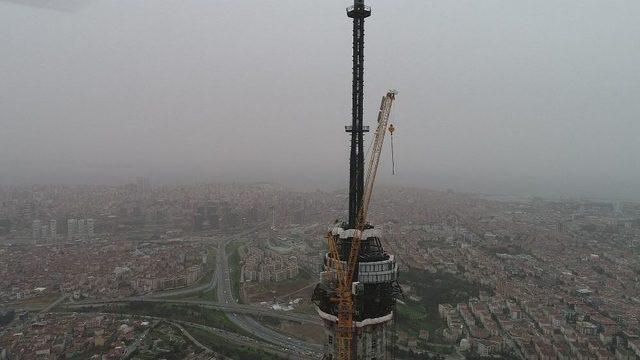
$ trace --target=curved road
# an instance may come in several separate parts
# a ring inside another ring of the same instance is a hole
[[[279,333],[259,323],[254,319],[248,316],[236,313],[231,313],[228,317],[234,324],[258,337],[271,343],[280,345],[287,350],[292,350],[301,355],[320,358],[323,347],[320,345],[308,343]],[[216,270],[218,287],[217,288],[217,301],[224,304],[237,304],[237,300],[233,298],[231,287],[231,283],[228,262],[225,247],[231,240],[224,242],[219,242],[217,254]]]
[[[143,302],[196,305],[224,312],[250,315],[271,317],[284,320],[313,325],[321,325],[322,323],[317,317],[309,315],[293,313],[289,313],[250,305],[245,305],[232,303],[226,304],[221,304],[217,302],[202,300],[180,300],[166,299],[144,298],[124,298],[122,299],[102,300],[98,301],[82,302],[63,305],[69,309],[73,309],[111,304],[132,302],[136,301]]]
[[[279,347],[284,353],[294,353],[300,358],[312,358],[319,359],[322,355],[323,346],[306,342],[280,333],[261,324],[247,314],[272,317],[309,324],[320,325],[320,320],[314,317],[298,314],[285,313],[250,305],[241,305],[232,295],[230,274],[225,246],[231,242],[246,239],[255,233],[256,228],[240,234],[217,239],[218,247],[216,254],[216,266],[215,275],[209,283],[193,288],[185,289],[147,295],[147,296],[118,299],[89,301],[65,305],[69,308],[82,307],[112,303],[136,301],[192,304],[204,306],[227,312],[227,316],[234,324],[253,335]],[[217,302],[210,301],[161,299],[162,296],[184,295],[212,289],[216,288]]]

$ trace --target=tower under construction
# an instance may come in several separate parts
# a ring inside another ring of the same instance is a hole
[[[352,116],[351,125],[345,127],[346,132],[350,134],[349,191],[349,214],[347,220],[330,228],[327,237],[330,251],[324,256],[320,282],[314,290],[313,300],[324,325],[326,336],[324,359],[355,359],[372,360],[389,359],[393,336],[391,329],[395,299],[399,292],[397,281],[398,271],[395,257],[385,252],[381,244],[381,230],[366,222],[366,215],[384,134],[387,130],[389,112],[396,93],[392,90],[384,97],[381,105],[372,158],[378,145],[377,158],[369,164],[366,175],[364,163],[363,135],[370,129],[363,125],[364,69],[364,29],[365,19],[371,16],[371,9],[361,0],[354,0],[354,5],[347,8],[347,16],[353,19],[353,53]]]

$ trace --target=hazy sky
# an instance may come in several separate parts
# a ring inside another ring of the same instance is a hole
[[[344,13],[348,0],[307,1],[303,0],[95,0],[69,6],[63,1],[21,0],[0,3],[0,183],[122,182],[144,174],[154,181],[269,180],[314,186],[346,186],[348,145],[343,126],[350,122],[351,23]],[[367,21],[365,57],[366,122],[373,125],[381,97],[389,87],[400,91],[391,117],[397,128],[395,141],[398,176],[392,177],[387,155],[380,170],[382,182],[482,192],[640,198],[640,0],[600,0],[369,0],[374,15]],[[16,3],[52,4],[64,11],[37,8]]]

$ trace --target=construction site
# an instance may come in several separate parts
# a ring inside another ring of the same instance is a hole
[[[347,8],[347,15],[353,22],[352,122],[344,128],[350,136],[348,218],[337,222],[330,227],[326,235],[327,251],[324,257],[320,281],[314,291],[312,299],[324,326],[326,336],[323,359],[358,360],[394,359],[394,314],[396,299],[402,294],[398,282],[398,267],[395,256],[386,252],[381,244],[382,230],[368,221],[367,216],[373,193],[376,176],[386,134],[393,136],[394,127],[389,120],[392,106],[398,91],[390,90],[383,96],[368,154],[364,150],[364,134],[370,131],[363,123],[364,93],[364,49],[365,19],[371,16],[371,8],[362,0],[354,0],[354,4]]]

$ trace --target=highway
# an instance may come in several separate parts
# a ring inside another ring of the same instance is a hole
[[[183,334],[185,336],[196,346],[200,348],[207,353],[215,353],[214,351],[203,344],[201,343],[190,334],[183,326],[178,323],[174,322],[170,322],[170,325],[171,324],[180,330]]]
[[[62,303],[67,300],[68,296],[69,295],[63,295],[55,301],[50,304],[44,308],[38,313],[40,314],[44,314],[46,313],[58,305]]]
[[[284,320],[313,325],[321,325],[322,323],[318,317],[310,315],[271,310],[270,308],[265,308],[252,305],[247,305],[232,303],[222,304],[214,301],[198,300],[187,300],[161,299],[141,297],[131,297],[133,298],[111,299],[93,301],[89,301],[67,304],[63,306],[68,309],[73,309],[98,306],[110,304],[125,303],[136,301],[143,302],[177,304],[196,305],[228,313],[234,313],[258,316],[266,316]]]
[[[279,333],[259,323],[254,319],[246,315],[239,313],[231,313],[227,316],[235,325],[264,340],[271,343],[276,344],[287,350],[291,350],[301,356],[308,356],[314,358],[320,358],[323,347],[320,345],[308,343]],[[232,241],[220,241],[218,246],[216,266],[217,284],[217,299],[219,303],[226,304],[237,304],[237,300],[233,298],[228,260],[226,253],[225,246]]]
[[[148,334],[150,330],[154,328],[158,323],[156,320],[152,325],[147,328],[133,343],[128,346],[127,347],[125,353],[122,358],[123,359],[125,360],[130,358],[138,348],[140,344]]]
[[[65,308],[70,309],[100,305],[138,301],[197,305],[225,312],[227,316],[235,325],[256,337],[274,345],[262,344],[255,342],[250,343],[259,347],[274,347],[269,349],[272,353],[276,348],[280,353],[293,354],[296,358],[305,359],[319,359],[322,355],[323,346],[306,342],[280,333],[261,324],[249,315],[266,316],[305,324],[320,325],[321,321],[317,317],[303,314],[289,313],[252,305],[239,304],[237,299],[233,298],[228,260],[229,256],[226,252],[226,246],[232,242],[250,239],[254,235],[258,228],[253,228],[238,234],[218,236],[215,240],[217,244],[215,273],[211,280],[207,283],[193,288],[181,289],[135,297],[86,301],[65,304]],[[168,299],[161,297],[193,294],[212,289],[216,289],[216,301]]]
[[[187,321],[171,320],[160,317],[140,315],[133,315],[134,318],[144,319],[154,324],[138,338],[141,342],[152,328],[163,322],[171,325],[177,328],[195,345],[203,350],[208,354],[216,354],[209,359],[217,359],[234,360],[218,353],[202,343],[194,337],[189,332],[184,326],[200,329],[208,332],[216,336],[221,337],[230,342],[237,345],[260,350],[277,355],[283,358],[290,359],[295,355],[295,359],[314,360],[316,357],[301,356],[290,350],[284,350],[280,347],[272,344],[259,341],[254,338],[246,336],[233,332]],[[133,353],[134,347],[130,346],[127,350],[128,357]],[[132,316],[128,314],[118,314],[122,316]],[[135,347],[139,346],[139,341],[137,341]]]
[[[204,292],[211,290],[217,286],[217,281],[218,277],[214,275],[209,282],[205,284],[195,287],[191,287],[179,289],[164,291],[145,295],[145,297],[161,298],[165,297],[169,297],[182,296]],[[261,226],[256,226],[240,233],[236,235],[236,237],[249,235],[255,233]],[[196,238],[202,241],[216,241],[219,245],[222,241],[222,235],[218,235],[214,237],[200,238]],[[219,259],[217,252],[217,259]],[[216,267],[218,269],[217,264]]]

